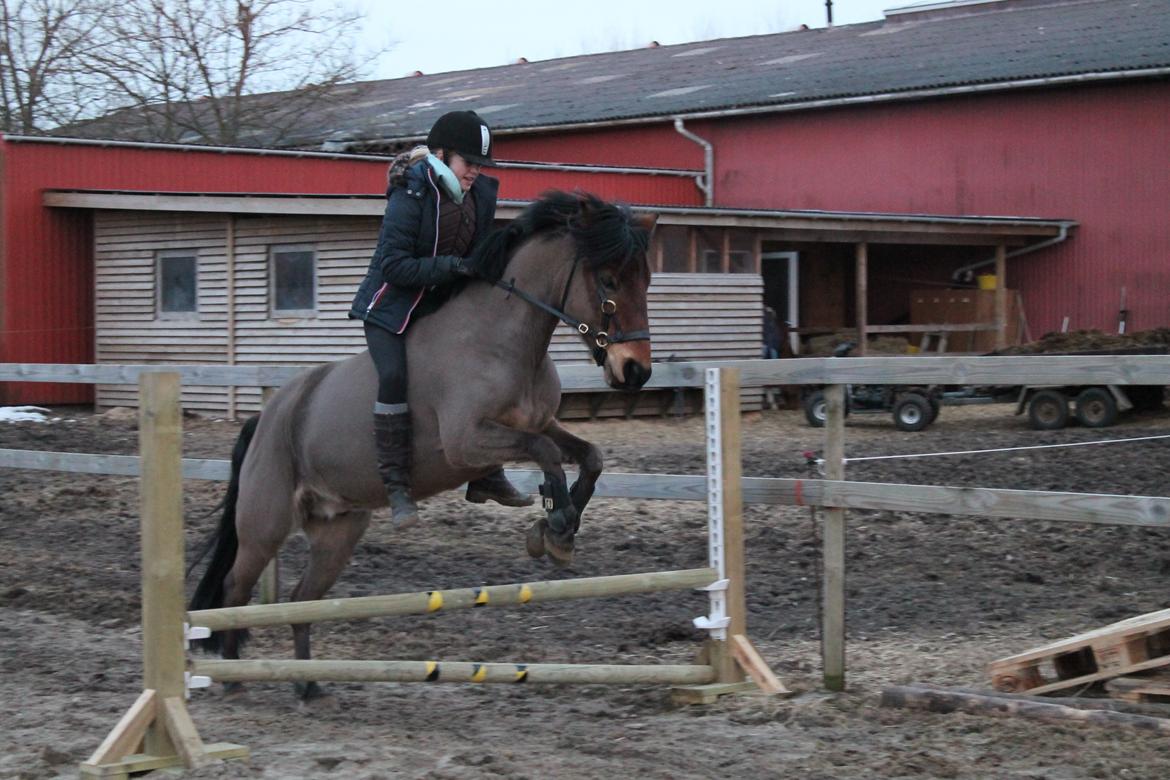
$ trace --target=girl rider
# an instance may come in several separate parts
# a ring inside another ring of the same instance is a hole
[[[366,341],[378,375],[378,391],[374,411],[374,429],[379,473],[386,488],[395,526],[410,525],[418,521],[417,507],[411,495],[411,417],[407,401],[406,331],[412,321],[445,301],[447,285],[462,277],[476,275],[469,256],[493,226],[499,180],[481,174],[482,167],[493,163],[491,128],[473,111],[456,111],[443,114],[432,126],[425,145],[396,159],[388,175],[388,201],[376,250],[348,316],[363,320]],[[533,499],[518,492],[500,469],[468,485],[466,499],[480,504],[490,499],[507,506],[529,506]]]

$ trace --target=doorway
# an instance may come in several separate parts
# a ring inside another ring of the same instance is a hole
[[[764,283],[764,305],[770,307],[776,312],[780,325],[788,335],[789,346],[795,356],[800,353],[800,344],[797,329],[800,325],[799,318],[799,253],[792,251],[784,252],[766,252],[761,254],[760,270]]]

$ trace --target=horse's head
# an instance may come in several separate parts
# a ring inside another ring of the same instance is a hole
[[[582,323],[578,330],[599,366],[603,366],[607,383],[617,390],[639,390],[651,376],[651,350],[647,298],[650,274],[646,255],[656,216],[634,216],[628,208],[604,202],[593,195],[578,195],[578,212],[569,225],[577,250],[574,271],[580,278],[575,284],[570,280],[564,307],[566,312]]]

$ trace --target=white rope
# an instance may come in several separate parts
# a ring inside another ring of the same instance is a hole
[[[1170,438],[1170,434],[1118,439],[1043,445],[1033,445],[1014,447],[958,451],[892,455],[871,456],[848,458],[843,458],[844,462],[852,462],[889,459],[920,458],[942,456],[976,454],[1068,447],[1121,443]]]

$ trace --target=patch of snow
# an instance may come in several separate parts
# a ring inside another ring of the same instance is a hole
[[[0,407],[0,422],[48,422],[46,414],[51,410],[33,406],[19,406],[15,407]]]

